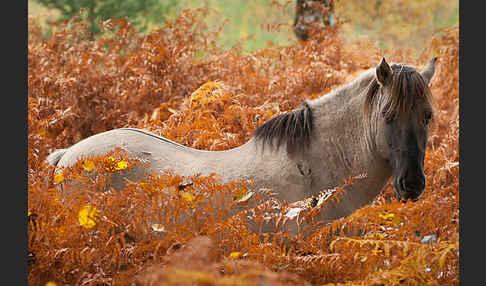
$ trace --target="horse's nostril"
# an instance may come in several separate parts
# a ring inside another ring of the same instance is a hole
[[[406,190],[422,191],[425,186],[424,181],[422,180],[408,180],[404,179],[402,185],[402,187]]]
[[[399,181],[398,180],[400,186],[403,191],[407,190],[406,189],[406,187],[405,180],[402,178],[400,178]]]

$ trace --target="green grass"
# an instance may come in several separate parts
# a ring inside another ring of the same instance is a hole
[[[208,0],[204,1],[192,0],[181,0],[176,13],[183,9],[190,8],[213,8],[215,12],[208,14],[207,24],[211,27],[215,27],[220,25],[226,21],[219,40],[218,44],[225,48],[230,48],[239,42],[243,39],[248,39],[241,45],[245,51],[261,49],[266,46],[269,41],[275,44],[286,45],[291,41],[296,41],[290,27],[293,22],[294,4],[292,0],[284,9],[271,4],[272,0]],[[270,31],[264,27],[275,25],[285,23],[287,26],[281,26],[280,32]],[[288,1],[279,0],[279,3],[283,5]]]

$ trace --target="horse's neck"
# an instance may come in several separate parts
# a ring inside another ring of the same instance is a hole
[[[367,143],[365,131],[363,123],[363,110],[364,96],[363,91],[374,76],[374,68],[363,73],[350,83],[339,88],[315,100],[309,102],[313,112],[315,131],[314,139],[316,142],[315,146],[316,150],[312,155],[319,154],[319,148],[323,147],[332,154],[324,154],[328,156],[338,152],[347,156],[338,160],[337,165],[341,168],[348,168],[348,171],[358,171],[363,168],[366,163],[375,157],[373,150],[369,150]],[[349,166],[346,166],[350,163],[353,163]]]

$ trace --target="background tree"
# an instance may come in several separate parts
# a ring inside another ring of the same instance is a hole
[[[307,40],[312,24],[317,28],[321,29],[327,26],[334,26],[335,22],[334,9],[334,0],[297,0],[296,5],[295,17],[294,19],[293,30],[298,39],[305,41]]]
[[[90,24],[90,31],[95,33],[100,31],[97,24],[100,20],[105,20],[111,18],[117,18],[130,17],[137,26],[142,30],[147,27],[148,22],[157,23],[162,22],[173,7],[177,5],[177,0],[167,0],[163,1],[155,0],[36,0],[41,4],[49,8],[53,8],[59,10],[64,20],[70,19],[82,9],[86,9],[87,19]]]

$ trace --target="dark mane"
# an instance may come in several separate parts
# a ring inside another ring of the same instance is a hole
[[[254,134],[255,138],[262,141],[264,147],[267,143],[271,148],[275,148],[278,150],[285,142],[287,152],[291,153],[295,151],[304,151],[309,146],[313,129],[313,121],[312,110],[306,102],[302,108],[292,111],[273,118],[257,128]]]
[[[382,100],[381,104],[383,107],[381,111],[385,119],[388,120],[400,118],[405,118],[411,111],[418,97],[422,97],[432,106],[432,98],[430,90],[427,84],[420,74],[414,67],[398,64],[392,64],[393,76],[391,90],[391,96],[379,99]],[[364,114],[368,118],[375,104],[376,105],[379,97],[378,92],[381,86],[380,85],[375,77],[370,83],[365,92]]]

